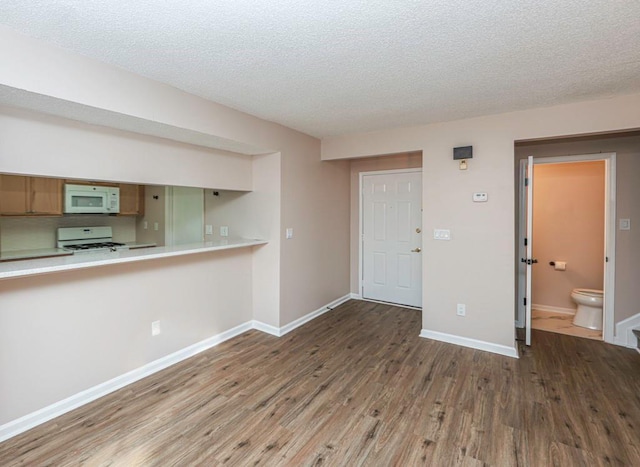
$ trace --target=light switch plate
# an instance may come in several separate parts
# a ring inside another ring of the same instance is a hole
[[[220,229],[220,236],[223,237],[227,237],[229,234],[229,230],[228,226],[221,226]]]
[[[287,240],[288,239],[292,239],[293,237],[293,228],[286,228],[285,235]]]
[[[213,233],[213,225],[206,225],[206,235],[212,235]]]
[[[630,219],[619,219],[619,230],[630,230]]]
[[[488,194],[485,192],[475,192],[477,193],[473,193],[473,202],[487,202],[488,200]]]
[[[434,229],[434,233],[433,238],[437,240],[450,240],[451,238],[450,230],[448,229]]]

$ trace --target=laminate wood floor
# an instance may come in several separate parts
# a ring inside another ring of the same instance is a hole
[[[421,312],[374,303],[351,301],[279,339],[253,330],[163,371],[0,444],[0,465],[180,466],[251,465],[412,466],[416,465],[527,466],[640,465],[640,356],[636,351],[585,339],[544,332],[533,331],[533,347],[523,349],[519,360],[420,338]]]

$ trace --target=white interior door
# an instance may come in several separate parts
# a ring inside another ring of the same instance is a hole
[[[525,264],[525,295],[524,299],[525,311],[525,345],[531,346],[531,330],[532,278],[532,265],[538,261],[532,255],[533,247],[533,177],[533,156],[529,156],[527,161],[525,182],[526,188],[526,237],[525,241],[526,247],[526,255],[522,260]]]
[[[370,299],[418,307],[422,307],[422,259],[421,255],[422,243],[422,172],[402,172],[362,176],[362,277],[362,297]]]

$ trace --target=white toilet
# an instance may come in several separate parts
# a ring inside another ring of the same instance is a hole
[[[573,322],[574,325],[596,330],[602,330],[603,318],[603,291],[592,289],[581,289],[577,288],[572,291],[571,296],[572,300],[577,304],[577,310]]]

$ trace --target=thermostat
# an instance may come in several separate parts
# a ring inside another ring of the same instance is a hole
[[[488,198],[488,194],[485,192],[476,192],[478,193],[473,193],[473,202],[487,202]]]

